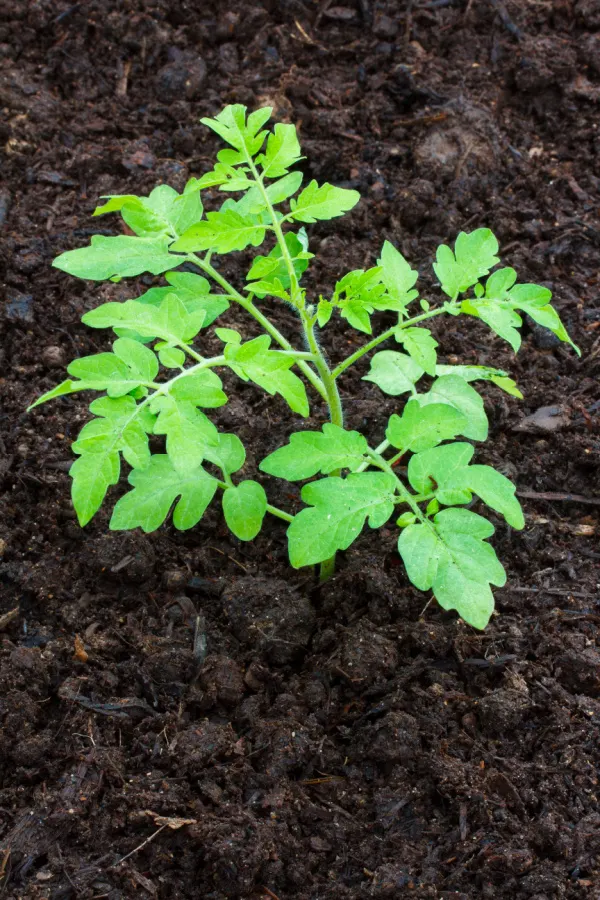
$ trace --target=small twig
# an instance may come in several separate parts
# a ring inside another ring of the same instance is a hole
[[[0,631],[4,630],[8,624],[12,621],[18,616],[20,609],[21,608],[17,606],[0,617]]]
[[[545,492],[523,491],[517,491],[517,496],[527,499],[553,501],[562,501],[582,503],[592,505],[600,505],[600,498],[593,497],[565,492]]]
[[[141,850],[146,846],[164,830],[169,826],[167,824],[163,824],[159,829],[150,836],[137,847],[118,861],[110,868],[115,868],[120,865],[125,861],[135,854]]]
[[[500,0],[486,0],[498,15],[502,23],[508,32],[514,36],[518,41],[522,40],[523,34],[519,28],[513,23],[509,15]]]

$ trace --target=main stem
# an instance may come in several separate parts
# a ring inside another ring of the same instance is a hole
[[[312,309],[307,308],[281,226],[259,173],[249,153],[247,161],[266,206],[269,211],[273,227],[290,280],[290,295],[292,303],[299,311],[304,334],[308,347],[314,358],[314,363],[325,392],[325,398],[329,411],[330,419],[333,424],[343,427],[343,409],[335,378],[317,341],[314,332],[316,318]],[[335,572],[335,555],[321,563],[319,577],[321,582],[328,580]],[[341,474],[337,471],[330,473],[334,476]]]

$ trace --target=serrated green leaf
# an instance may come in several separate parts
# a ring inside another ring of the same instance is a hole
[[[380,351],[373,356],[369,373],[362,380],[370,381],[376,384],[386,393],[393,396],[397,396],[414,390],[414,386],[424,373],[424,369],[410,356],[393,351]]]
[[[411,485],[417,492],[427,494],[434,493],[439,501],[445,505],[468,503],[471,498],[470,490],[460,489],[447,489],[446,485],[452,480],[454,473],[468,465],[474,454],[474,449],[472,445],[464,442],[456,442],[426,450],[415,454],[410,458],[408,466],[408,478]]]
[[[217,408],[227,403],[227,397],[222,389],[222,381],[216,373],[209,369],[202,369],[198,370],[190,369],[189,373],[184,373],[173,382],[169,389],[169,394],[177,400],[192,402],[196,406],[207,408]]]
[[[180,399],[170,394],[160,396],[151,401],[151,410],[159,415],[154,427],[154,434],[166,435],[166,446],[167,454],[174,468],[179,472],[190,471],[197,468],[205,457],[206,446],[215,446],[218,442],[218,432],[213,424],[196,406],[195,402]]]
[[[300,147],[297,136],[296,127],[292,124],[277,123],[268,138],[265,153],[257,158],[257,162],[262,168],[263,176],[270,178],[276,178],[287,174],[289,168],[302,159]]]
[[[286,175],[269,185],[266,190],[267,195],[272,205],[282,203],[298,191],[303,179],[303,173],[296,171]]]
[[[200,183],[190,179],[182,195],[166,184],[156,186],[148,197],[138,197],[134,195],[118,195],[107,198],[108,202],[96,209],[93,215],[97,216],[116,211],[120,211],[125,222],[137,235],[146,236],[161,234],[168,234],[175,238],[193,224],[201,219],[203,210],[199,192]]]
[[[490,466],[480,465],[472,465],[456,471],[452,478],[448,480],[447,487],[467,489],[478,495],[484,503],[501,514],[512,527],[519,530],[525,525],[522,509],[515,495],[516,487],[510,480]]]
[[[259,466],[260,470],[277,477],[284,478],[290,482],[309,478],[318,473],[327,474],[343,468],[356,469],[364,460],[364,456],[369,447],[364,436],[355,431],[347,431],[332,423],[326,423],[320,432],[307,431],[291,434],[289,443],[275,451],[263,460]]]
[[[466,417],[468,425],[461,432],[464,436],[473,440],[482,441],[487,439],[488,433],[488,421],[482,398],[466,381],[456,375],[445,375],[436,379],[427,394],[419,394],[417,398],[422,407],[434,403],[448,404],[461,412]]]
[[[301,496],[305,503],[310,504],[310,508],[301,510],[294,518],[288,529],[289,553],[291,565],[296,568],[321,562],[330,558],[338,550],[346,550],[358,536],[367,520],[371,528],[381,527],[393,513],[395,480],[385,473],[354,473],[345,478],[330,477],[304,486]]]
[[[261,529],[267,506],[267,498],[263,486],[253,480],[247,480],[234,487],[230,487],[225,490],[222,501],[225,520],[228,526],[235,536],[244,541],[249,541],[254,539]]]
[[[205,452],[206,459],[221,468],[223,472],[230,475],[242,468],[245,462],[246,454],[244,446],[240,439],[234,434],[219,433],[218,442],[215,446],[210,446],[206,447]]]
[[[346,319],[351,326],[364,333],[371,334],[372,330],[370,320],[370,316],[368,310],[361,304],[360,300],[352,300],[340,306],[340,311],[341,317]]]
[[[416,453],[433,447],[445,440],[452,438],[461,433],[468,424],[465,416],[452,406],[435,403],[422,408],[417,400],[409,400],[404,409],[401,417],[395,414],[391,416],[386,433],[386,437],[393,446],[401,450],[410,450]]]
[[[140,381],[145,382],[153,382],[157,375],[159,370],[159,364],[154,352],[139,342],[128,338],[119,338],[113,344],[113,351],[116,356],[129,367],[130,371],[139,377]]]
[[[357,191],[336,187],[327,183],[320,186],[314,179],[301,193],[299,197],[290,201],[290,212],[287,217],[299,221],[310,223],[320,220],[328,220],[342,215],[354,207],[360,199],[360,195]]]
[[[139,237],[125,236],[107,237],[100,235],[93,235],[90,245],[63,253],[52,262],[53,266],[72,275],[85,279],[99,281],[108,279],[115,276],[130,277],[149,272],[155,275],[160,274],[181,264],[181,257],[169,251],[169,237]]]
[[[76,459],[71,466],[69,473],[72,479],[71,496],[79,523],[83,527],[90,521],[102,504],[109,487],[119,481],[120,467],[119,455],[117,451],[105,454],[85,454]]]
[[[433,267],[444,291],[449,297],[453,298],[473,285],[495,265],[500,261],[496,255],[498,251],[498,241],[490,230],[485,228],[481,228],[469,233],[461,232],[456,239],[454,254],[447,245],[441,245],[437,251],[437,261]]]
[[[522,318],[509,306],[482,299],[480,300],[465,300],[460,305],[462,312],[479,318],[483,321],[499,336],[508,342],[516,353],[521,343],[521,335],[516,329],[522,325]]]
[[[223,210],[207,213],[206,219],[189,228],[170,248],[175,251],[192,252],[210,250],[222,254],[237,250],[242,250],[249,246],[258,246],[265,240],[266,226],[258,223],[252,215],[243,215],[232,209]]]
[[[388,293],[404,308],[415,297],[411,291],[418,278],[418,272],[412,269],[403,256],[389,241],[385,241],[378,264],[382,270],[382,278]]]
[[[282,255],[281,247],[277,243],[267,256],[256,256],[246,277],[248,281],[259,280],[247,285],[246,289],[251,290],[261,299],[265,296],[271,294],[277,282],[279,282],[275,296],[280,296],[282,287],[284,291],[290,289],[290,280],[286,263]],[[303,228],[299,233],[287,232],[284,237],[297,279],[300,281],[302,275],[309,265],[309,259],[314,256],[306,251],[307,244],[302,239]],[[260,284],[265,284],[265,290],[261,290]]]
[[[259,109],[252,113],[246,118],[247,108],[239,103],[225,107],[214,119],[202,117],[201,122],[213,130],[224,140],[237,150],[241,152],[239,157],[228,156],[227,160],[231,162],[235,160],[243,161],[248,156],[254,156],[261,148],[267,132],[260,130],[272,115],[272,109],[268,107]]]
[[[509,304],[513,309],[517,308],[524,311],[538,324],[550,330],[562,341],[570,344],[580,356],[580,349],[574,344],[555,309],[550,305],[551,293],[549,289],[533,284],[516,285],[509,290],[507,296]]]
[[[439,344],[432,336],[430,331],[426,328],[414,327],[398,328],[394,335],[397,342],[403,345],[406,351],[419,366],[428,374],[434,376],[436,368],[436,348]]]
[[[129,300],[123,303],[109,302],[85,314],[81,319],[85,324],[95,328],[124,327],[132,330],[149,339],[159,338],[169,344],[177,344],[186,343],[194,338],[205,322],[206,312],[201,308],[190,314],[177,294],[168,292],[159,307],[134,300]]]
[[[304,382],[290,370],[295,362],[294,358],[277,351],[269,350],[271,340],[268,335],[263,335],[243,344],[228,343],[225,347],[225,356],[228,364],[243,380],[251,380],[272,395],[278,393],[284,398],[292,410],[305,418],[309,413],[309,406]]]
[[[173,523],[178,530],[187,530],[198,523],[212,499],[218,487],[217,481],[200,467],[183,472],[176,470],[167,455],[157,454],[152,456],[148,466],[144,470],[134,469],[129,476],[129,481],[134,489],[123,496],[116,504],[110,523],[111,530],[127,530],[139,527],[148,533],[154,531],[164,522],[173,504],[177,501],[173,514]]]
[[[153,430],[155,419],[147,408],[141,409],[132,397],[125,396],[117,399],[106,397],[98,398],[90,404],[90,411],[97,417],[85,424],[71,448],[75,454],[111,455],[120,450],[130,466],[142,468],[146,465],[150,457],[147,434]]]
[[[112,353],[107,352],[77,359],[70,363],[67,370],[69,374],[79,379],[85,384],[86,388],[101,391],[106,390],[109,396],[115,398],[123,396],[138,387],[145,380],[137,371],[132,369],[116,355]]]
[[[421,591],[432,587],[434,595],[444,609],[455,609],[466,622],[482,630],[487,624],[494,607],[493,596],[489,587],[490,583],[502,586],[507,579],[492,547],[481,539],[490,535],[491,526],[485,520],[465,510],[443,510],[435,516],[434,525],[426,524],[411,525],[401,533],[398,546],[410,579]]]
[[[324,328],[330,320],[334,309],[333,304],[329,301],[322,299],[318,302],[317,311],[317,320],[320,329]]]

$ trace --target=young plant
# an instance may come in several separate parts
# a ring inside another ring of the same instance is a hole
[[[172,511],[174,527],[184,530],[196,525],[219,492],[225,521],[235,536],[246,542],[257,536],[267,513],[288,523],[289,559],[295,568],[320,564],[323,580],[334,571],[336,551],[348,549],[366,525],[379,529],[396,513],[399,551],[411,582],[476,628],[485,628],[494,607],[490,584],[503,586],[506,574],[489,542],[495,526],[470,508],[476,497],[518,530],[525,524],[512,482],[489,466],[472,463],[476,442],[487,440],[488,424],[483,402],[471,383],[486,379],[517,398],[522,394],[503,370],[473,365],[440,365],[436,356],[437,341],[423,323],[436,317],[465,315],[480,319],[518,351],[522,311],[566,342],[572,343],[543,286],[518,284],[515,270],[498,266],[498,241],[486,227],[458,235],[454,248],[440,246],[433,266],[444,296],[435,306],[417,296],[417,273],[391,243],[385,240],[376,267],[344,274],[329,297],[309,300],[300,281],[312,258],[304,225],[341,216],[359,203],[358,192],[312,181],[302,189],[303,173],[293,167],[303,158],[294,125],[280,123],[265,131],[272,109],[260,109],[248,115],[244,106],[234,104],[204,123],[226,142],[212,171],[189,181],[182,194],[163,184],[146,196],[109,196],[93,215],[119,212],[130,233],[112,237],[94,236],[89,246],[62,253],[53,264],[73,276],[96,281],[165,273],[166,285],[152,287],[136,299],[106,303],[82,316],[86,326],[115,331],[112,350],[72,361],[68,378],[31,405],[83,390],[102,394],[89,405],[92,416],[73,445],[72,498],[81,526],[90,521],[121,474],[121,459],[128,463],[131,489],[116,502],[109,528],[156,530]],[[246,451],[237,435],[219,432],[206,412],[228,402],[217,369],[226,369],[272,395],[279,394],[299,417],[308,417],[310,401],[327,414],[320,430],[299,430],[259,464],[261,472],[290,481],[307,481],[300,494],[306,506],[294,515],[270,505],[262,484],[242,475]],[[365,379],[399,400],[398,409],[380,429],[386,434],[376,448],[358,431],[346,430],[338,385],[347,370],[389,338],[399,347],[374,353]],[[335,314],[369,337],[378,312],[394,313],[395,323],[333,366],[321,349],[320,333]],[[214,328],[223,348],[215,357],[203,355],[201,335],[233,302],[257,321],[265,333],[248,341],[228,326]],[[222,275],[213,257],[268,242],[268,250],[256,256],[239,291]],[[266,315],[273,301],[287,304],[296,312],[302,347],[297,349]],[[241,196],[226,199],[216,211],[203,212],[201,190],[213,189]],[[164,452],[151,452],[149,435],[164,436]]]

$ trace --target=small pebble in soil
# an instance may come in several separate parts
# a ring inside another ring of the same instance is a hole
[[[5,308],[4,314],[7,321],[18,324],[33,324],[34,320],[33,296],[29,294],[25,294],[10,288],[6,292],[6,296],[7,302]]]
[[[42,361],[44,365],[50,368],[59,367],[64,367],[66,359],[64,352],[60,346],[47,346],[42,352]]]

